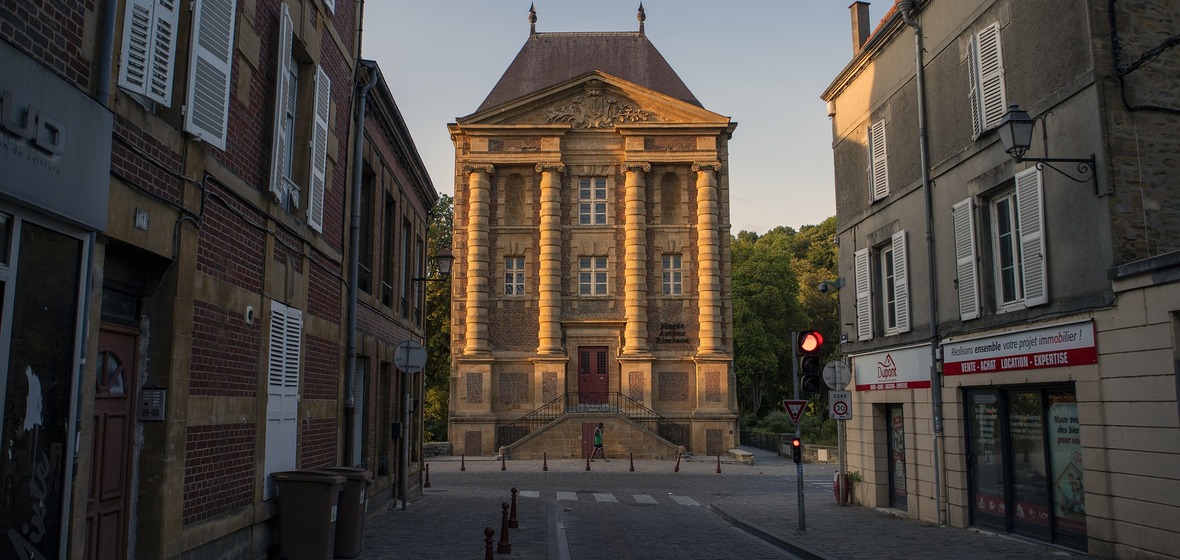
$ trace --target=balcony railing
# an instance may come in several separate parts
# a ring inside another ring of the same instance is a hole
[[[557,420],[570,413],[585,412],[613,413],[622,415],[639,424],[675,445],[688,446],[690,432],[688,424],[671,421],[639,402],[617,392],[586,393],[582,392],[562,395],[550,401],[516,421],[497,427],[497,447],[511,445],[533,432]]]

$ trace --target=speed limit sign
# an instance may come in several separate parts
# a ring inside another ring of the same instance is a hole
[[[829,393],[829,418],[836,420],[848,420],[852,418],[851,403],[851,392],[842,390],[831,390]]]

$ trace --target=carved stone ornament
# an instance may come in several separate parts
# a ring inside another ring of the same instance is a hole
[[[603,94],[603,81],[593,78],[584,84],[585,94],[577,97],[567,104],[545,110],[542,116],[550,123],[571,123],[574,128],[606,128],[613,127],[615,123],[642,122],[656,118],[652,112],[639,109],[627,104],[612,96]]]

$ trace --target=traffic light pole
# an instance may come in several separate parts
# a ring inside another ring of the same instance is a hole
[[[801,461],[796,463],[797,485],[798,517],[798,531],[806,531],[803,471],[803,466]],[[802,400],[802,396],[800,388],[799,365],[799,361],[797,353],[798,339],[798,332],[792,332],[791,336],[793,383],[794,396],[798,400]],[[795,422],[795,438],[801,437],[801,433],[800,426],[801,422],[797,420]]]

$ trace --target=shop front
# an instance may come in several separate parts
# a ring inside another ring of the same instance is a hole
[[[79,426],[78,398],[86,333],[86,304],[95,232],[106,228],[112,117],[107,109],[0,40],[0,126],[0,398],[3,402],[0,448],[0,558],[64,558]]]
[[[1093,321],[1085,321],[944,344],[944,375],[962,382],[966,436],[970,521],[975,525],[1081,549],[1086,547],[1085,483],[1076,390],[1070,376],[1050,375],[1032,370],[1090,365],[1098,363]],[[1006,381],[1011,372],[1020,372],[1009,385]]]

